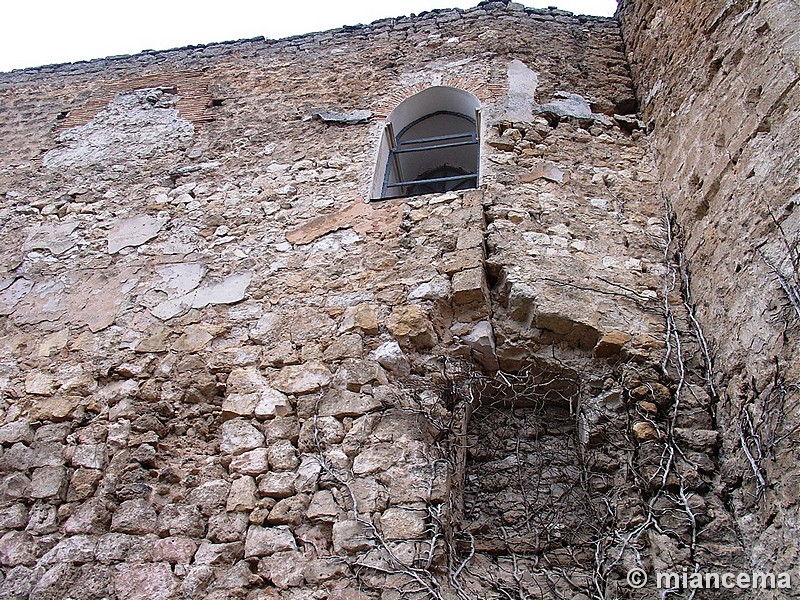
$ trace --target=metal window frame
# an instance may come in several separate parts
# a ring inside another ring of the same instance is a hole
[[[474,178],[476,188],[478,183],[478,172],[449,177],[418,180],[407,180],[403,175],[398,155],[411,152],[421,152],[479,144],[480,138],[481,109],[476,107],[474,118],[464,114],[452,111],[435,111],[417,119],[406,125],[399,133],[395,134],[393,124],[387,121],[385,131],[389,146],[389,155],[385,172],[381,197],[385,197],[389,189],[413,185],[420,185],[453,181],[466,181]],[[442,114],[455,116],[462,118],[470,123],[474,129],[460,133],[403,140],[402,136],[411,128],[423,121]],[[391,170],[389,163],[393,162],[397,178],[401,181],[393,183],[389,182]],[[425,145],[409,148],[408,145],[429,144],[433,141],[435,145]],[[449,142],[449,140],[457,140],[467,138],[467,140],[458,142]],[[435,142],[447,142],[442,144],[436,144]],[[408,197],[404,194],[398,197]],[[479,162],[479,152],[477,157]]]

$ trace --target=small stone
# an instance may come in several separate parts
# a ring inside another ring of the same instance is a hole
[[[33,452],[30,447],[20,442],[18,442],[5,450],[0,457],[0,470],[5,471],[15,471],[26,472],[31,468]]]
[[[297,470],[295,484],[295,488],[298,493],[311,492],[316,490],[322,468],[319,457],[311,455],[305,455],[302,459],[301,463]]]
[[[368,335],[377,335],[378,331],[377,309],[374,305],[368,304],[362,304],[355,306],[346,308],[344,312],[339,330],[340,333],[346,333],[354,330],[363,332]]]
[[[288,397],[284,394],[271,388],[267,388],[261,392],[258,402],[254,408],[254,413],[256,417],[262,419],[267,418],[287,416],[293,414],[293,409]]]
[[[266,473],[259,483],[258,489],[261,494],[272,498],[280,499],[289,497],[295,495],[295,481],[298,477],[296,473],[292,472],[286,472],[276,473]]]
[[[172,344],[172,349],[179,352],[197,352],[203,349],[214,337],[207,327],[199,325],[193,325],[185,328],[184,333]]]
[[[263,426],[263,430],[267,440],[287,439],[294,442],[297,438],[299,433],[299,424],[297,418],[287,417],[277,417],[273,419],[266,421]]]
[[[345,434],[343,426],[339,420],[330,416],[319,416],[306,420],[301,429],[298,445],[301,451],[314,452],[328,447],[333,444],[341,442]]]
[[[78,508],[67,520],[65,524],[65,532],[69,534],[98,534],[105,533],[111,516],[106,506],[106,502],[99,498],[92,498],[87,501]]]
[[[266,448],[257,448],[253,450],[245,452],[233,458],[229,467],[232,472],[255,476],[269,471],[269,450]]]
[[[651,400],[660,407],[668,407],[672,401],[672,395],[669,389],[664,385],[657,383],[646,384],[640,385],[630,391],[630,396],[636,400]]]
[[[26,499],[30,497],[31,485],[30,479],[22,473],[18,472],[14,472],[4,477],[0,483],[0,501],[22,499]]]
[[[290,529],[284,526],[272,527],[264,527],[252,525],[248,528],[245,544],[245,557],[265,556],[273,554],[277,552],[297,550],[296,541]]]
[[[652,416],[656,415],[658,411],[657,405],[651,402],[643,401],[637,402],[637,408],[648,414]]]
[[[325,350],[323,357],[326,361],[331,361],[340,360],[344,358],[361,358],[363,354],[363,339],[360,334],[353,333],[343,335],[335,338]]]
[[[439,270],[443,273],[449,275],[462,271],[474,268],[482,268],[484,260],[482,248],[474,248],[443,254]]]
[[[0,539],[0,562],[3,566],[12,567],[20,565],[31,565],[35,563],[39,553],[39,548],[35,538],[26,532],[11,531],[4,534]]]
[[[391,340],[382,344],[369,354],[370,358],[376,361],[383,367],[401,377],[404,377],[410,374],[410,364],[405,354],[395,340]]]
[[[50,374],[39,371],[32,371],[26,376],[25,383],[25,390],[27,394],[46,396],[51,396],[55,388],[55,380]]]
[[[270,512],[267,518],[268,523],[274,525],[291,525],[297,527],[303,522],[310,502],[310,496],[302,494],[284,499],[277,502]]]
[[[227,565],[243,557],[244,545],[241,541],[228,543],[212,544],[206,541],[203,541],[195,554],[194,561],[195,564],[215,565]]]
[[[64,562],[68,562],[76,564],[80,564],[92,562],[95,557],[96,540],[90,536],[78,535],[62,539],[38,561],[37,565],[47,567]]]
[[[424,538],[427,528],[425,520],[425,513],[421,511],[410,510],[402,508],[388,508],[380,517],[379,521],[381,530],[383,535],[386,540],[397,540],[420,539]]]
[[[304,394],[314,392],[330,383],[332,376],[331,372],[323,363],[313,361],[299,365],[292,365],[282,368],[273,378],[273,385],[280,391],[289,394]]]
[[[77,467],[83,467],[89,469],[100,469],[104,467],[106,459],[106,447],[102,444],[83,444],[75,447],[71,461],[72,466]]]
[[[484,269],[482,268],[474,268],[455,273],[452,278],[453,296],[454,303],[458,305],[467,305],[477,303],[488,304],[488,289]]]
[[[267,577],[278,589],[286,589],[303,585],[304,581],[304,571],[306,563],[306,559],[303,553],[295,551],[278,552],[270,556],[259,561],[259,573]]]
[[[312,117],[328,124],[333,123],[343,125],[349,125],[365,123],[374,115],[371,111],[362,109],[346,112],[342,112],[331,110],[322,110],[312,113]]]
[[[0,444],[7,445],[19,442],[29,443],[33,440],[34,434],[33,430],[27,421],[19,420],[0,426]]]
[[[673,430],[677,440],[684,443],[694,450],[710,450],[717,446],[719,439],[719,432],[715,430],[711,430],[680,428],[677,427]]]
[[[114,577],[114,590],[118,600],[166,600],[173,597],[178,584],[169,564],[163,563],[127,564],[122,566]]]
[[[167,329],[160,329],[141,339],[136,345],[135,352],[142,353],[162,353],[167,351],[169,344],[169,338],[171,334],[171,331]]]
[[[384,385],[388,383],[384,370],[378,363],[370,360],[361,360],[349,359],[344,361],[337,370],[332,382],[334,387],[343,388],[355,392],[360,392],[365,385]]]
[[[30,416],[33,420],[40,421],[63,421],[69,419],[80,404],[81,398],[77,396],[62,396],[57,396],[38,400],[31,408],[30,412]]]
[[[309,585],[315,586],[334,579],[347,579],[349,575],[349,569],[346,562],[337,558],[332,557],[311,560],[304,566],[304,578]]]
[[[436,342],[436,338],[431,325],[423,309],[415,305],[407,305],[395,308],[387,321],[387,327],[391,333],[397,337],[410,339],[413,344],[419,348],[430,348],[434,346]]]
[[[107,237],[108,249],[109,254],[114,254],[126,247],[142,245],[156,236],[163,226],[163,222],[155,218],[148,215],[140,215],[118,221],[109,232]]]
[[[31,479],[31,497],[39,499],[63,498],[67,487],[66,468],[59,466],[47,466],[34,469]]]
[[[230,483],[224,480],[219,479],[206,482],[190,491],[187,497],[187,501],[198,506],[203,514],[207,516],[216,512],[217,509],[225,505],[230,489]]]
[[[201,512],[199,506],[191,505],[169,504],[162,508],[158,516],[156,528],[156,532],[162,536],[171,536],[202,537],[205,529]]]
[[[476,248],[482,248],[484,243],[484,235],[483,231],[475,229],[467,229],[460,232],[457,239],[456,250],[461,251]]]
[[[625,332],[613,331],[603,335],[594,349],[594,353],[597,358],[607,358],[619,355],[624,345],[631,340],[631,336]]]
[[[439,276],[434,278],[430,281],[420,285],[412,290],[408,296],[409,301],[420,300],[425,300],[434,301],[443,300],[449,298],[451,291],[451,287],[449,279],[443,276]]]
[[[154,532],[156,527],[157,515],[155,510],[144,498],[124,501],[113,515],[111,529],[118,532],[141,535]]]
[[[467,335],[463,336],[463,340],[471,349],[473,358],[488,371],[496,371],[499,367],[496,355],[495,337],[491,323],[488,321],[479,321]]]
[[[248,516],[245,512],[223,512],[211,517],[208,524],[208,533],[207,537],[214,542],[223,543],[237,542],[243,539],[249,523]]]
[[[353,472],[357,475],[362,475],[379,472],[388,470],[400,457],[403,449],[391,444],[376,444],[362,450],[355,458],[353,462]]]
[[[230,492],[227,501],[226,510],[230,512],[250,511],[256,507],[257,503],[257,496],[256,498],[257,487],[254,478],[249,476],[243,476],[233,481],[230,488]]]
[[[25,505],[21,503],[16,503],[5,507],[0,512],[0,529],[21,529],[25,527],[28,521],[28,511]]]
[[[252,273],[246,272],[244,273],[231,275],[216,283],[204,285],[195,291],[188,294],[189,301],[192,308],[200,309],[212,304],[232,304],[240,301],[244,299],[246,290],[250,283],[252,278]]]
[[[327,490],[320,490],[314,494],[306,514],[308,518],[313,521],[334,522],[339,514],[339,510],[331,491]]]
[[[199,545],[193,540],[181,537],[168,537],[155,542],[152,549],[152,560],[156,562],[164,562],[185,565],[190,564]]]
[[[270,444],[268,452],[269,462],[273,470],[278,471],[295,470],[298,466],[300,462],[297,456],[297,451],[293,444],[288,440],[278,440]]]
[[[263,433],[244,419],[233,419],[222,424],[222,442],[219,449],[224,453],[236,455],[263,446],[265,439]]]
[[[356,393],[348,390],[331,389],[326,392],[321,401],[318,408],[318,415],[328,417],[332,416],[337,418],[358,416],[383,408],[383,403],[379,399],[369,394]]]
[[[642,442],[657,440],[659,436],[655,428],[648,422],[641,421],[633,424],[632,429],[635,437],[637,441]]]
[[[226,395],[222,405],[222,418],[229,419],[240,417],[249,417],[253,415],[257,403],[259,399],[257,394],[253,393],[248,393],[244,394],[238,393],[233,393]]]
[[[71,236],[74,230],[78,227],[79,223],[75,221],[71,221],[55,225],[43,224],[32,230],[27,239],[23,245],[23,251],[27,251],[35,249],[46,249],[56,256],[62,254],[76,245],[77,240]]]
[[[368,550],[374,546],[374,542],[373,537],[366,525],[356,520],[344,520],[333,523],[333,541],[334,551],[338,553],[356,553]]]
[[[56,506],[48,504],[38,503],[31,508],[29,521],[25,529],[33,534],[44,535],[55,533],[59,530],[58,511]]]

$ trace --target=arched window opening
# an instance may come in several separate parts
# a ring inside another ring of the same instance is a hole
[[[479,163],[480,102],[471,94],[463,90],[442,86],[437,86],[426,89],[400,103],[388,116],[381,144],[372,195],[373,198],[393,198],[474,188],[478,185]]]

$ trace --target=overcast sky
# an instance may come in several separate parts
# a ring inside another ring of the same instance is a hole
[[[457,7],[468,8],[477,5],[480,0],[263,0],[259,2],[247,0],[133,0],[126,2],[110,0],[5,0],[0,11],[0,71],[139,52],[145,49],[161,49],[262,36],[273,39],[315,31],[319,31],[439,8]],[[611,16],[616,8],[616,0],[527,0],[524,4],[531,7],[557,6],[575,13]]]

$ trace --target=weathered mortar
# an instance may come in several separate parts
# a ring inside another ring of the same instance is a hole
[[[669,287],[675,270],[655,163],[636,106],[617,22],[491,1],[468,11],[442,11],[274,42],[253,40],[15,72],[0,76],[2,219],[2,361],[0,598],[383,598],[632,597],[623,579],[629,567],[734,569],[745,565],[716,474],[716,439],[699,351],[679,290]],[[474,93],[484,105],[481,186],[476,190],[366,203],[382,120],[401,100],[431,85],[451,85]],[[317,118],[321,111],[372,111],[374,119],[343,125]],[[544,505],[564,519],[519,519]],[[476,436],[505,441],[488,449],[472,443]],[[507,517],[518,543],[510,543],[499,523]],[[564,536],[564,527],[585,526],[581,536]]]
[[[622,3],[620,17],[644,119],[649,122],[664,195],[672,205],[683,234],[684,251],[691,278],[691,300],[714,357],[718,398],[715,403],[716,424],[722,436],[722,481],[754,568],[783,571],[797,566],[796,524],[798,516],[797,449],[792,432],[797,428],[800,366],[798,359],[798,216],[800,120],[798,5],[794,1],[727,2],[697,1],[678,3],[651,1]]]

